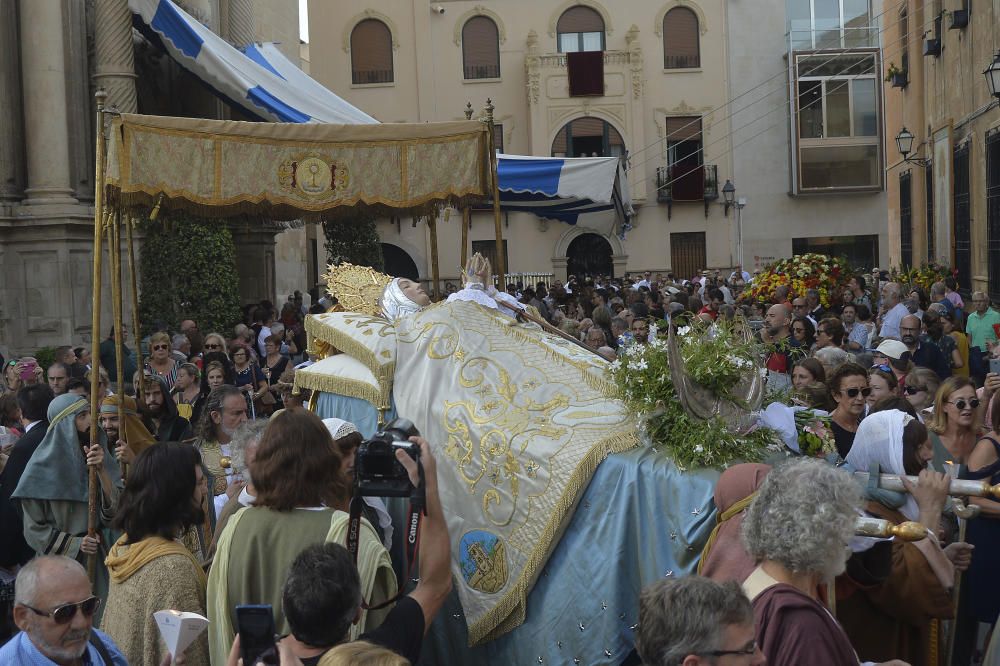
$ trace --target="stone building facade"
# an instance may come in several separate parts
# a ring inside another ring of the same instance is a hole
[[[822,136],[803,148],[811,174],[865,172],[860,185],[849,177],[805,189],[793,187],[800,159],[793,141],[799,109],[789,108],[798,82],[787,64],[793,53],[820,50],[841,56],[862,49],[878,62],[878,31],[866,31],[868,41],[804,46],[789,40],[790,25],[810,33],[830,23],[818,16],[802,27],[798,5],[812,6],[809,0],[768,3],[703,2],[699,0],[634,0],[626,3],[595,0],[439,0],[346,0],[336,3],[309,1],[311,76],[382,122],[459,120],[468,101],[478,114],[490,97],[504,152],[541,156],[626,155],[636,215],[624,239],[611,214],[582,217],[576,227],[519,213],[504,215],[509,272],[549,272],[561,279],[585,266],[611,272],[672,270],[686,276],[703,269],[730,268],[742,262],[748,270],[794,251],[845,251],[867,266],[887,260],[880,95],[874,74],[868,123],[878,123],[875,136],[849,137],[847,143],[865,143],[863,160],[848,155],[834,165],[817,165],[813,145],[825,145]],[[382,220],[379,225],[389,268],[426,278],[431,272],[428,227],[421,220]],[[460,260],[458,213],[438,222],[442,278],[455,278]],[[583,75],[599,78],[599,90],[571,91],[573,51],[604,51]],[[473,211],[470,235],[473,249],[495,253],[492,215]],[[863,16],[837,16],[837,26],[874,20],[875,12],[865,0]],[[731,180],[742,207],[725,207],[722,187]]]
[[[895,0],[886,16],[886,41],[891,43],[885,58],[895,71],[885,71],[886,131],[889,155],[888,188],[888,219],[893,265],[915,266],[928,261],[940,262],[957,269],[960,291],[985,290],[994,302],[1000,300],[1000,106],[990,93],[983,72],[994,59],[1000,27],[1000,7],[995,3],[969,3],[958,0],[919,2],[912,0]],[[906,162],[893,139],[905,128],[914,136]]]
[[[48,345],[81,344],[91,341],[92,236],[93,232],[95,116],[94,92],[99,85],[109,91],[109,103],[124,111],[208,117],[230,117],[231,111],[133,31],[127,0],[0,0],[0,352],[9,357]],[[281,42],[288,57],[298,62],[298,3],[294,0],[182,0],[179,4],[236,45],[261,40]],[[262,233],[234,225],[244,301],[276,297],[275,228]],[[297,275],[284,279],[304,285],[306,270],[296,266]],[[103,320],[110,321],[107,298]]]

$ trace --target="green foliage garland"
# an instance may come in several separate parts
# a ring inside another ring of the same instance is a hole
[[[619,349],[619,358],[610,365],[611,374],[619,390],[619,396],[629,410],[640,418],[641,426],[655,446],[663,446],[679,469],[710,467],[721,469],[737,462],[754,462],[762,460],[769,449],[774,449],[775,438],[772,431],[761,427],[743,435],[732,432],[720,417],[702,420],[690,416],[681,405],[671,378],[666,339],[658,335],[649,345],[627,344]],[[695,319],[690,325],[679,328],[678,336],[688,375],[719,396],[729,397],[729,390],[745,372],[759,372],[755,359],[758,352],[753,343],[744,343],[732,328],[720,321],[711,327]]]
[[[379,271],[383,271],[384,263],[381,242],[378,235],[374,217],[368,213],[360,210],[352,218],[339,218],[335,220],[324,220],[323,227],[326,240],[325,246],[330,264],[338,264],[345,261],[356,265],[369,266]]]
[[[194,319],[202,331],[229,331],[241,318],[239,283],[233,239],[229,229],[223,221],[196,218],[183,213],[164,214],[156,221],[143,220],[139,225],[144,236],[140,252],[140,320],[144,335],[153,332],[160,324],[175,330],[183,319]]]

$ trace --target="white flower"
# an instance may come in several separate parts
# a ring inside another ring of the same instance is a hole
[[[700,444],[695,446],[694,451],[696,453],[701,453],[704,451],[704,447]]]
[[[677,332],[679,336],[686,336],[690,331],[692,329],[688,326],[683,326],[679,328]]]
[[[644,359],[641,358],[635,361],[630,361],[628,364],[628,368],[633,371],[640,371],[644,370],[648,368],[648,362]],[[641,376],[640,379],[641,382]]]
[[[610,370],[614,372],[619,370],[620,369],[622,364],[620,360],[616,359],[610,365]]]

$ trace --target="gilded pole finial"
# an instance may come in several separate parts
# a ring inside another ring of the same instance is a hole
[[[464,113],[467,120],[471,120],[474,112],[473,107],[471,101],[467,101],[467,104]]]
[[[493,124],[494,112],[495,108],[490,97],[489,99],[488,97],[485,109],[488,123],[491,125]]]
[[[908,521],[892,526],[891,530],[891,534],[903,541],[911,542],[921,540],[925,538],[927,534],[927,529],[919,523],[912,521]]]

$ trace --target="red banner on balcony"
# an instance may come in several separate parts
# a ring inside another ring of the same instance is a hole
[[[604,96],[604,90],[603,51],[586,51],[584,52],[571,52],[566,54],[569,83],[569,90],[570,96]]]

